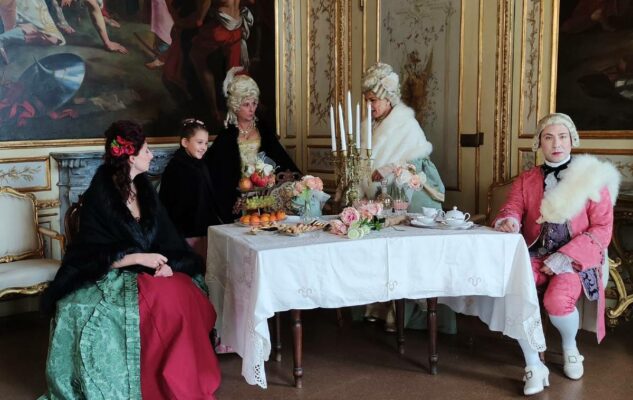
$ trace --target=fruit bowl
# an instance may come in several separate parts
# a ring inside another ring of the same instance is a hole
[[[281,210],[272,212],[259,214],[258,213],[246,214],[235,222],[239,224],[245,226],[259,226],[264,224],[268,224],[277,222],[284,221],[287,217],[285,212]]]

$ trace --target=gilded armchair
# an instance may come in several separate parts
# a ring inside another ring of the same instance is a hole
[[[614,284],[614,295],[609,297],[614,298],[616,302],[615,306],[607,308],[607,322],[610,327],[614,327],[618,325],[621,319],[630,320],[633,316],[633,222],[633,196],[625,194],[621,194],[614,210],[614,223],[613,236],[611,244],[611,252],[615,258],[617,256],[616,262],[610,262],[610,274]]]
[[[21,193],[9,187],[0,187],[0,301],[9,300],[17,297],[40,294],[54,277],[60,265],[59,260],[45,258],[43,241],[42,236],[47,236],[60,242],[61,249],[64,250],[64,236],[54,231],[38,226],[37,204],[34,195],[30,193]]]

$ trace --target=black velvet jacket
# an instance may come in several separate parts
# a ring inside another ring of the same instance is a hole
[[[184,237],[191,237],[206,236],[208,226],[222,223],[217,214],[212,185],[210,176],[205,162],[188,155],[185,149],[181,147],[177,150],[162,174],[159,197],[166,209],[173,223]]]
[[[51,313],[57,301],[77,289],[95,282],[105,276],[111,268],[111,264],[132,253],[159,253],[168,258],[167,264],[176,272],[182,272],[192,276],[203,273],[204,266],[200,257],[194,253],[173,225],[150,182],[143,173],[134,178],[142,218],[137,222],[126,206],[125,202],[113,183],[113,172],[110,167],[103,165],[98,168],[89,187],[85,193],[80,211],[79,230],[71,245],[67,248],[61,266],[56,275],[54,280],[42,296],[42,310],[46,313]],[[125,268],[140,273],[153,273],[152,269],[138,265]]]
[[[237,216],[233,214],[232,209],[239,195],[238,186],[241,175],[241,161],[238,143],[238,128],[231,125],[220,133],[205,156],[215,191],[214,195],[220,217],[225,223],[233,222]],[[258,123],[258,127],[261,137],[261,145],[259,151],[264,151],[266,155],[277,163],[277,172],[289,170],[295,172],[300,172],[299,170],[278,140],[274,132],[266,128],[265,124]]]

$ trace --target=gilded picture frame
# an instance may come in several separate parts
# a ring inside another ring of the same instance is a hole
[[[552,103],[552,111],[562,112],[571,116],[577,126],[581,138],[593,138],[618,139],[633,138],[633,89],[633,48],[629,43],[633,30],[633,6],[630,2],[619,7],[612,7],[610,2],[590,2],[583,4],[577,0],[564,0],[554,3],[553,33],[554,41],[552,60],[554,64],[552,79],[555,99]]]
[[[21,192],[47,191],[51,189],[50,158],[47,156],[39,157],[28,157],[0,159],[0,186],[9,186]]]

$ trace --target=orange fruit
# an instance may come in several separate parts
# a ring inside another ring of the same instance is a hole
[[[267,214],[263,214],[260,218],[260,222],[262,223],[266,223],[270,222],[270,216]]]
[[[260,216],[256,214],[253,214],[250,219],[250,224],[253,225],[259,224],[261,221]]]
[[[276,214],[277,214],[277,220],[282,220],[286,218],[286,213],[282,210],[278,210]]]
[[[271,213],[270,217],[270,221],[273,222],[278,220],[276,213]]]
[[[242,222],[244,224],[249,224],[250,222],[251,216],[249,215],[245,215],[240,218],[240,222]]]

